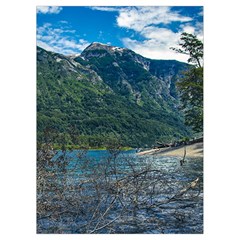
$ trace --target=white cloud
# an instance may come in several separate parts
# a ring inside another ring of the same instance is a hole
[[[198,16],[203,16],[203,11],[202,11],[198,13]]]
[[[117,7],[107,7],[97,6],[95,7],[89,7],[93,10],[103,11],[112,12],[117,11],[120,9]]]
[[[132,34],[131,38],[124,38],[122,41],[125,47],[129,48],[146,57],[160,59],[175,59],[186,62],[188,57],[185,55],[175,53],[170,47],[178,47],[178,43],[182,32],[186,32],[196,34],[199,39],[203,41],[203,28],[202,23],[193,24],[194,19],[188,16],[185,16],[176,11],[173,11],[171,7],[163,6],[153,6],[145,7],[140,6],[138,7],[91,7],[92,10],[105,11],[117,11],[118,15],[116,19],[117,26],[126,29],[132,30],[143,38],[145,40],[141,41],[134,39],[134,34]],[[176,23],[179,24],[179,28],[177,32],[174,32],[167,26],[172,23]],[[203,14],[202,10],[199,15],[200,16],[204,15]]]
[[[164,60],[174,59],[180,61],[187,62],[188,57],[187,56],[182,54],[178,54],[171,50],[170,51],[170,47],[174,47],[177,46],[176,41],[173,40],[169,42],[161,42],[161,40],[157,39],[150,39],[142,41],[133,40],[129,38],[126,38],[122,39],[124,44],[126,47],[131,49],[137,53],[145,57],[153,59],[166,59]]]
[[[175,43],[180,35],[179,33],[175,33],[169,29],[167,28],[160,28],[152,26],[148,26],[150,27],[146,27],[141,31],[141,35],[148,39],[154,39],[160,42],[167,43],[169,42],[171,45],[173,41]]]
[[[141,40],[134,39],[133,35],[132,38],[126,38],[122,39],[124,46],[131,49],[136,52],[144,56],[149,58],[160,59],[175,59],[181,61],[187,62],[188,57],[185,55],[179,54],[170,49],[170,47],[178,47],[178,43],[182,32],[194,33],[202,40],[203,36],[202,27],[202,23],[195,24],[195,26],[191,25],[194,20],[190,17],[181,15],[180,13],[172,10],[171,7],[129,7],[125,8],[119,8],[119,14],[116,20],[119,27],[126,28],[134,31],[145,40],[139,41]],[[179,28],[177,33],[168,28],[168,25],[174,22],[180,23]]]
[[[187,26],[183,26],[179,32],[174,32],[167,28],[161,28],[153,26],[149,26],[144,28],[140,33],[146,40],[140,41],[135,39],[127,38],[122,39],[124,46],[131,49],[137,53],[143,56],[153,59],[167,59],[165,60],[174,59],[180,61],[187,62],[189,56],[177,53],[170,49],[172,47],[178,48],[179,40],[183,31],[194,34],[196,34],[201,41],[203,38],[202,30],[201,32],[199,28],[198,31],[194,27],[190,25],[185,25]]]
[[[185,32],[189,33],[190,34],[194,34],[195,32],[195,28],[193,26],[189,25],[183,25],[182,27],[182,31]]]
[[[147,26],[161,24],[168,24],[172,22],[188,22],[192,20],[193,19],[189,17],[181,16],[179,13],[171,11],[171,7],[130,7],[128,8],[121,8],[119,11],[119,15],[117,19],[117,23],[119,27],[122,27],[130,29],[137,31],[141,31]]]
[[[185,55],[176,53],[169,47],[178,47],[180,36],[182,32],[186,32],[196,34],[199,39],[203,41],[203,23],[201,22],[196,23],[193,18],[183,15],[179,12],[175,11],[170,7],[157,6],[159,7],[89,7],[93,10],[113,12],[117,12],[116,23],[117,26],[129,30],[129,37],[122,38],[123,45],[146,57],[158,59],[174,59],[186,62],[188,57]],[[38,44],[49,50],[66,54],[73,54],[78,53],[87,47],[90,43],[84,39],[76,40],[75,30],[69,28],[69,25],[64,21],[59,21],[60,27],[56,25],[54,26],[48,23],[38,28],[37,37]],[[44,13],[57,11],[56,9],[42,8],[40,7],[38,11]],[[168,26],[173,23],[178,27],[173,30]],[[102,31],[99,32],[99,37],[102,37]]]
[[[61,12],[62,11],[62,7],[56,6],[37,6],[37,13],[48,14],[57,14]]]
[[[84,39],[82,39],[76,40],[76,36],[74,35],[75,31],[68,28],[69,27],[64,25],[62,26],[54,27],[52,24],[46,23],[42,26],[37,28],[37,45],[47,50],[60,53],[67,55],[71,54],[75,54],[79,53],[85,49],[90,43]]]
[[[203,23],[199,22],[197,22],[194,26],[190,24],[184,24],[179,27],[181,27],[181,31],[184,32],[185,32],[196,35],[199,38],[197,39],[203,40]]]
[[[203,32],[203,23],[201,22],[197,22],[195,26],[195,33],[194,33],[202,42],[203,40],[203,35],[204,37]]]
[[[60,24],[68,24],[68,21],[62,20],[58,22],[62,23]]]
[[[38,46],[44,48],[45,50],[55,52],[56,51],[54,47],[51,46],[47,43],[40,40],[38,40],[37,43]]]
[[[188,56],[174,52],[170,47],[178,47],[178,43],[182,32],[186,32],[196,34],[201,41],[203,37],[202,23],[195,24],[195,26],[191,25],[194,19],[188,16],[181,15],[180,12],[173,11],[171,7],[161,6],[156,6],[142,7],[93,7],[90,9],[101,11],[117,11],[118,15],[116,21],[118,27],[125,28],[133,31],[144,40],[139,40],[135,39],[135,34],[131,34],[131,38],[127,37],[122,39],[124,46],[146,57],[156,59],[175,59],[181,61],[187,62]],[[177,32],[173,31],[167,26],[172,23],[176,23],[179,24],[179,28]]]

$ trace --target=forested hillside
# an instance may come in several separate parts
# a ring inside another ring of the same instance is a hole
[[[57,145],[65,144],[95,147],[103,147],[110,142],[117,141],[123,146],[140,147],[153,144],[157,141],[169,138],[177,139],[190,134],[184,123],[182,113],[178,111],[178,96],[175,84],[182,71],[187,68],[187,64],[171,60],[153,60],[145,58],[127,49],[114,47],[97,43],[93,43],[78,56],[67,56],[50,52],[38,47],[37,52],[37,122],[38,142],[43,143],[50,139]]]

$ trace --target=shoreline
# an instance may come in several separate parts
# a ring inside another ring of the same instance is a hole
[[[182,146],[178,147],[172,147],[157,149],[152,149],[145,151],[137,153],[137,155],[141,156],[144,155],[152,155],[171,156],[176,156],[183,157],[184,155],[184,150],[185,146]],[[190,145],[186,145],[186,157],[202,157],[203,159],[203,142],[199,142],[201,143],[195,143]]]

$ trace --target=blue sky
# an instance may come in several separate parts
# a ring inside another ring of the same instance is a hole
[[[99,42],[115,46],[128,48],[146,57],[154,59],[175,59],[181,61],[187,61],[187,56],[173,52],[169,47],[176,47],[179,41],[180,35],[183,31],[195,34],[203,41],[203,7],[165,7],[167,6],[135,7],[131,6],[127,7],[107,7],[109,6],[101,7],[68,7],[46,6],[37,6],[37,45],[51,51],[57,52],[68,55],[81,53],[87,46],[93,42]]]

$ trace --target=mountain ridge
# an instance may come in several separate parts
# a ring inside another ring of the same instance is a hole
[[[79,141],[90,146],[104,146],[107,139],[116,138],[124,145],[133,147],[154,144],[157,140],[169,137],[177,138],[189,134],[189,130],[184,126],[182,114],[177,112],[178,98],[175,83],[180,75],[180,71],[185,69],[190,65],[173,60],[152,60],[135,53],[131,50],[98,43],[92,43],[78,56],[66,56],[37,47],[37,85],[38,141],[44,142],[44,129],[49,128],[56,132],[69,144],[75,144],[71,138],[72,128]],[[55,143],[61,143],[60,137],[56,137]]]

